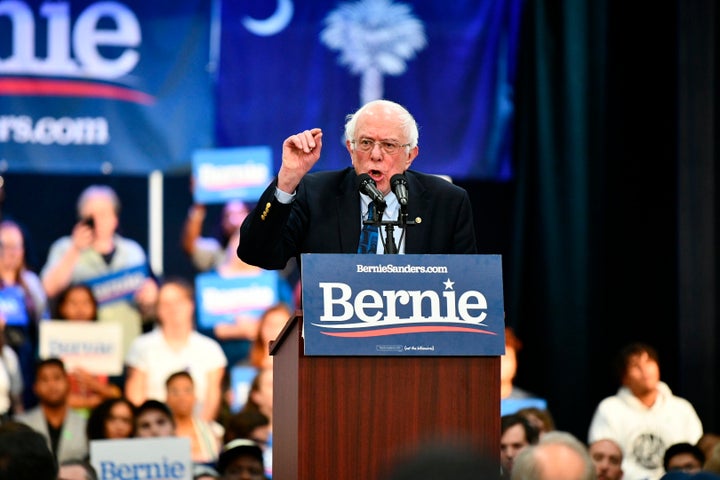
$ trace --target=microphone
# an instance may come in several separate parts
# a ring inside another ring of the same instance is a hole
[[[408,184],[406,178],[404,174],[396,174],[391,177],[390,181],[391,187],[396,196],[401,207],[403,210],[407,207],[409,199],[408,198]]]
[[[378,211],[383,212],[386,208],[386,203],[383,194],[377,189],[375,181],[366,173],[358,175],[358,179],[359,191],[369,196],[376,205]]]

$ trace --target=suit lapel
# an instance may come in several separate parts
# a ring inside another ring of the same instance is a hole
[[[430,243],[426,236],[430,230],[427,227],[428,218],[423,218],[428,215],[431,209],[429,192],[424,187],[411,172],[406,172],[406,176],[408,183],[408,221],[415,221],[420,218],[421,224],[407,226],[405,234],[406,238],[405,245],[405,253],[410,254],[424,253]]]
[[[351,168],[349,168],[340,185],[336,198],[336,206],[335,213],[337,217],[338,233],[342,252],[347,253],[356,253],[357,247],[360,232],[360,206],[359,194],[355,185],[356,177],[355,171]]]

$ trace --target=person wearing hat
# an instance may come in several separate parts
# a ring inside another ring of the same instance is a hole
[[[219,456],[217,463],[216,468],[220,475],[220,480],[267,480],[265,473],[262,450],[258,444],[251,440],[247,439],[236,439],[225,444]]]

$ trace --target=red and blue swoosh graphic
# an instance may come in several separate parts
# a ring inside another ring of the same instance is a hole
[[[9,96],[79,97],[108,99],[135,103],[145,105],[152,105],[157,100],[151,95],[124,87],[82,80],[74,80],[39,78],[21,77],[2,77],[0,81],[0,95]]]

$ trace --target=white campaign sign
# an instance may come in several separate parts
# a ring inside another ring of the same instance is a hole
[[[39,350],[40,358],[49,358],[53,357],[62,359],[68,372],[79,367],[92,374],[118,375],[123,373],[122,327],[119,323],[101,322],[92,322],[47,320],[40,323],[39,328]]]
[[[91,463],[97,472],[99,480],[192,480],[192,472],[190,438],[181,437],[159,437],[157,438],[135,438],[116,440],[94,440],[90,442],[90,455]]]

